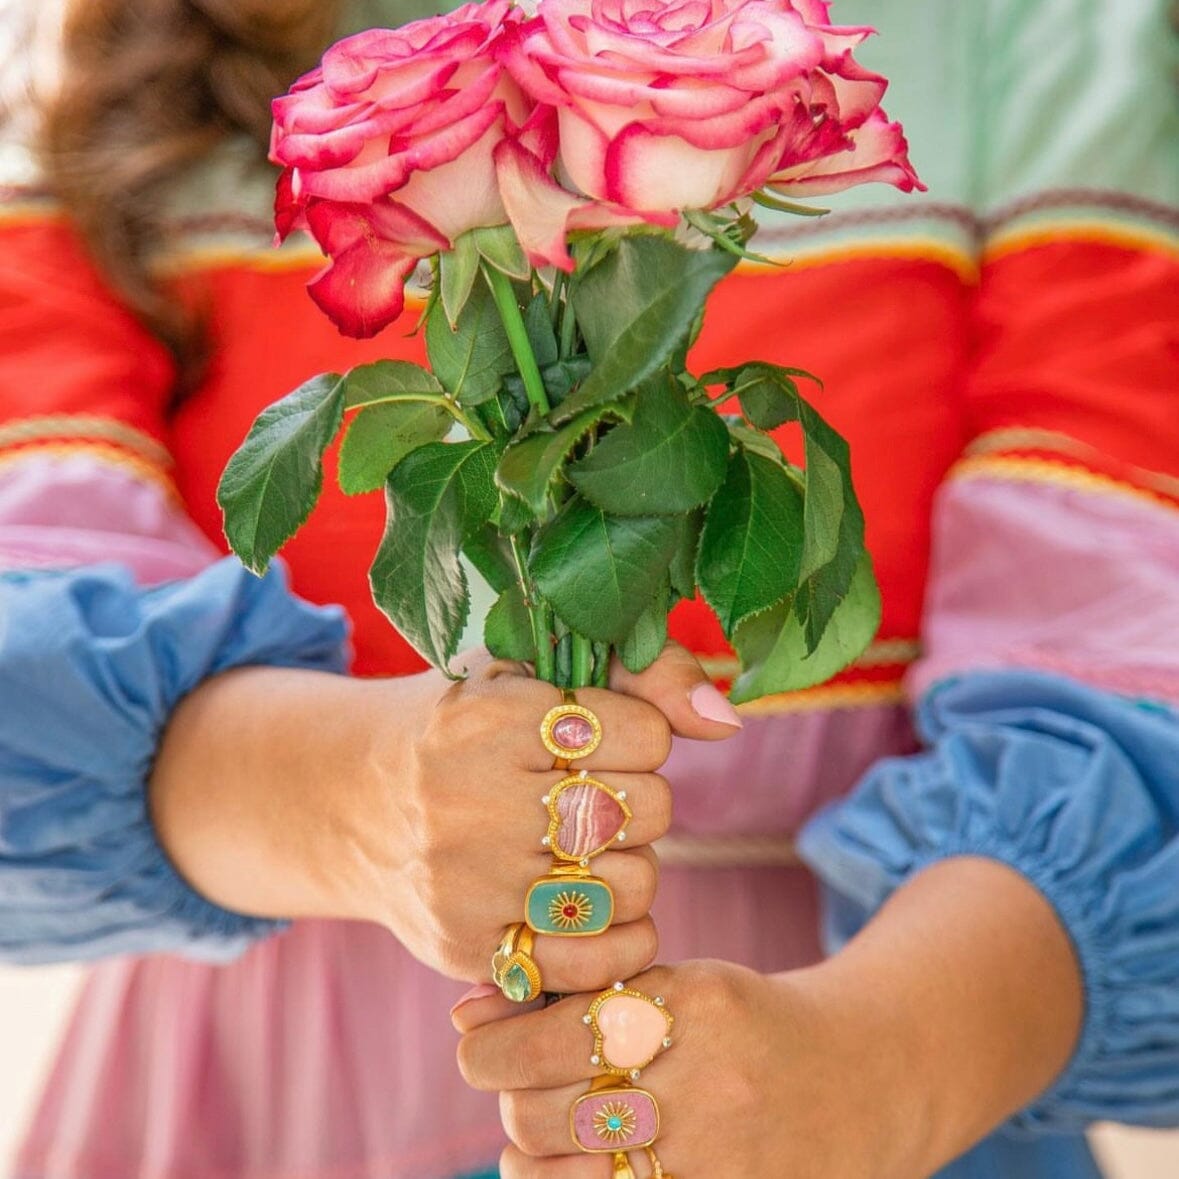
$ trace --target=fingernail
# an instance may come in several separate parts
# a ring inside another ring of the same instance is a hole
[[[739,728],[743,728],[743,723],[736,709],[714,685],[708,682],[701,682],[690,692],[690,702],[694,711],[704,719]]]
[[[489,983],[483,983],[473,987],[461,996],[449,1011],[451,1016],[467,1003],[499,994],[499,988]]]

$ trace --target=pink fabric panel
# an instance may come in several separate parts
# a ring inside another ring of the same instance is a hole
[[[925,657],[911,672],[909,687],[918,696],[941,678],[968,670],[1020,667],[1055,672],[1117,692],[1179,702],[1179,512],[1130,495],[1105,494],[1050,484],[979,478],[950,483],[942,492],[936,518],[933,560],[924,631]]]
[[[140,581],[147,584],[193,575],[218,557],[216,550],[160,486],[86,455],[62,457],[33,455],[0,469],[0,568],[57,567],[112,561],[128,566]]]

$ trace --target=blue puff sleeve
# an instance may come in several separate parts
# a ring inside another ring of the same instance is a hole
[[[932,862],[958,855],[981,855],[1005,862],[1034,883],[1053,906],[1071,936],[1081,965],[1086,995],[1085,1025],[1072,1061],[1050,1091],[1015,1120],[1024,1128],[1055,1133],[1102,1119],[1161,1126],[1179,1123],[1179,717],[1161,706],[1125,699],[1046,674],[995,672],[946,681],[925,696],[917,719],[929,752],[880,762],[868,773],[851,798],[820,813],[802,834],[802,853],[827,886],[827,934],[833,948],[854,934],[905,879]]]
[[[172,950],[208,960],[228,959],[282,924],[231,913],[203,899],[178,875],[163,853],[147,815],[145,786],[161,730],[175,704],[208,675],[250,663],[342,672],[347,658],[347,632],[342,610],[310,606],[289,594],[280,568],[258,580],[233,560],[222,560],[189,580],[141,590],[120,567],[104,566],[66,572],[22,572],[0,575],[0,959],[12,962],[47,962],[121,953]]]

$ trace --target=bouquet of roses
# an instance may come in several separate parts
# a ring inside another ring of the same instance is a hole
[[[886,82],[854,61],[853,50],[871,30],[831,26],[825,0],[541,0],[534,16],[506,0],[491,0],[395,30],[374,29],[340,42],[274,106],[273,160],[282,166],[276,211],[279,236],[306,230],[329,258],[308,291],[346,335],[369,337],[402,315],[406,281],[428,268],[428,298],[421,322],[430,368],[389,360],[312,378],[260,416],[223,475],[219,493],[230,544],[248,566],[260,571],[310,514],[322,486],[322,454],[347,420],[338,473],[345,492],[385,491],[389,523],[370,570],[374,601],[424,658],[447,670],[471,608],[465,557],[499,595],[484,624],[491,653],[533,662],[538,676],[566,688],[604,682],[612,654],[639,671],[662,651],[674,603],[701,593],[743,663],[732,694],[738,701],[823,681],[859,655],[876,631],[879,603],[844,442],[799,393],[807,374],[746,357],[713,372],[693,373],[688,361],[710,290],[749,253],[755,206],[812,215],[792,200],[875,180],[915,188],[902,133],[879,108]],[[801,427],[806,466],[790,464],[767,433],[790,421]]]

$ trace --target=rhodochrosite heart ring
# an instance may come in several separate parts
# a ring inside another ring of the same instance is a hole
[[[571,690],[562,690],[563,702],[548,711],[542,719],[540,726],[541,739],[548,751],[562,764],[587,756],[600,746],[603,731],[600,721],[592,711],[577,704]]]
[[[548,810],[550,822],[542,843],[556,859],[586,867],[590,859],[614,845],[623,843],[632,814],[625,791],[616,791],[583,771],[559,781],[541,800]]]
[[[670,1047],[674,1018],[667,1009],[661,996],[652,997],[618,982],[595,998],[583,1020],[594,1034],[594,1047],[590,1063],[611,1075],[637,1080],[643,1068],[650,1064],[660,1052]]]

